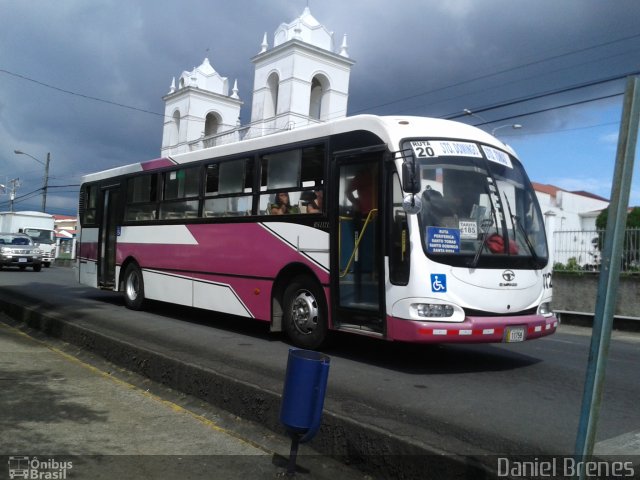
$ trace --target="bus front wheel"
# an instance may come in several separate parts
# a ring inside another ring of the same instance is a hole
[[[145,301],[144,292],[144,283],[142,273],[139,267],[136,264],[132,263],[127,266],[125,271],[124,282],[124,298],[126,307],[133,310],[142,310]]]
[[[326,311],[323,292],[319,284],[307,276],[302,275],[294,278],[284,292],[284,330],[294,345],[302,348],[317,349],[325,342],[328,331]]]

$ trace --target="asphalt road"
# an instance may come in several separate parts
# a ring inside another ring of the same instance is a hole
[[[324,351],[332,358],[325,410],[338,418],[347,418],[363,426],[405,441],[432,451],[466,456],[572,454],[577,431],[591,329],[562,325],[555,335],[534,341],[511,345],[422,346],[395,344],[345,335],[336,335],[332,346]],[[124,308],[120,295],[83,287],[75,282],[72,269],[55,267],[39,273],[3,270],[0,274],[0,305],[25,302],[38,312],[63,318],[66,324],[86,328],[122,342],[154,350],[165,356],[259,387],[267,393],[281,394],[289,346],[281,335],[269,333],[267,324],[154,302],[146,312],[133,312]],[[640,409],[636,407],[640,394],[640,334],[614,331],[608,362],[605,389],[597,432],[597,453],[638,454],[640,441]],[[371,445],[372,452],[381,449],[380,445]]]

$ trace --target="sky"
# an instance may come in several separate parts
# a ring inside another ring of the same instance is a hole
[[[12,179],[19,179],[14,210],[40,210],[45,158],[51,154],[46,212],[73,215],[77,212],[77,193],[81,175],[160,156],[164,107],[163,96],[168,93],[172,78],[201,64],[206,56],[221,75],[238,81],[243,123],[249,122],[253,84],[253,65],[249,59],[258,54],[265,32],[272,47],[274,30],[300,16],[308,3],[314,17],[335,34],[336,50],[347,33],[350,58],[356,62],[351,71],[348,114],[419,115],[453,119],[476,125],[494,134],[515,149],[533,181],[610,197],[627,75],[640,73],[640,0],[396,0],[181,0],[0,0],[0,185],[0,211],[8,210]],[[640,167],[636,161],[629,204],[640,205]],[[30,155],[15,155],[15,149]]]

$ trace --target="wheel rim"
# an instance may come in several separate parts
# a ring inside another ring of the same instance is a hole
[[[318,318],[319,314],[318,303],[312,293],[306,290],[300,290],[292,303],[291,309],[293,324],[296,330],[302,334],[307,335],[311,334],[316,328],[318,324]]]
[[[131,274],[127,277],[126,288],[126,293],[128,298],[133,301],[137,299],[139,292],[139,287],[140,285],[138,273],[134,271],[130,273]]]

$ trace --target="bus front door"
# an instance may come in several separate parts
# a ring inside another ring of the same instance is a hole
[[[98,274],[98,286],[104,288],[113,288],[116,284],[115,274],[116,258],[116,242],[118,234],[117,209],[119,203],[120,189],[111,187],[102,190],[102,214],[99,233]]]
[[[374,333],[384,333],[383,309],[384,299],[383,289],[384,279],[382,260],[382,239],[380,234],[382,218],[380,196],[382,152],[337,157],[334,180],[337,187],[334,191],[335,198],[333,204],[337,206],[336,219],[331,251],[333,255],[332,263],[334,295],[333,322],[335,327],[341,329],[354,329]]]

